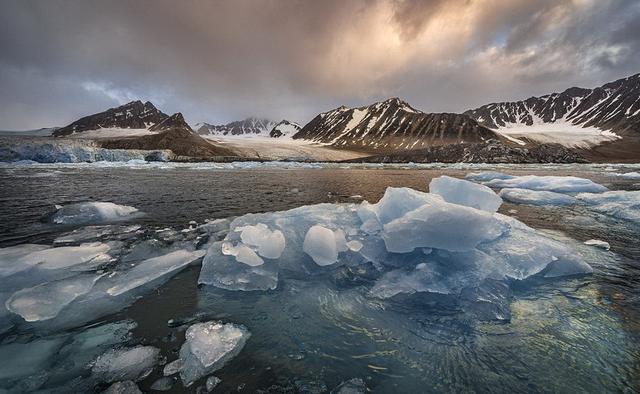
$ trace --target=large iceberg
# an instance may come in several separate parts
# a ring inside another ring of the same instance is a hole
[[[447,176],[441,176],[431,180],[429,187],[430,193],[439,195],[447,202],[466,206],[490,212],[496,212],[502,203],[502,199],[489,187],[465,180],[454,178]]]
[[[180,376],[185,386],[189,386],[199,379],[208,375],[221,368],[241,351],[250,336],[249,331],[243,326],[230,323],[225,324],[215,321],[196,323],[188,328],[185,335],[186,339],[180,350],[180,357],[181,363]]]
[[[485,173],[471,173],[466,176],[466,179],[481,182],[485,185],[494,188],[512,188],[527,189],[541,191],[549,191],[559,193],[576,193],[585,192],[594,193],[607,192],[607,188],[588,179],[571,176],[538,176],[534,175],[518,176],[512,176],[500,173],[490,172]]]
[[[534,276],[544,278],[591,273],[592,269],[577,250],[570,244],[556,241],[511,217],[445,201],[440,195],[403,188],[388,188],[377,204],[321,204],[302,207],[283,212],[245,215],[234,220],[224,241],[213,243],[207,252],[198,282],[230,290],[268,290],[276,288],[280,280],[330,276],[337,279],[346,275],[363,275],[364,284],[374,282],[368,293],[371,297],[387,299],[402,294],[437,294],[450,296],[453,303],[459,301],[490,304],[507,302],[509,281],[523,281]],[[280,231],[285,239],[285,246],[279,258],[265,259],[261,265],[247,265],[227,250],[240,244],[244,228],[259,225],[271,232]],[[494,315],[508,318],[508,313],[502,305]],[[495,202],[494,197],[483,190],[480,195]]]
[[[109,202],[86,202],[62,206],[52,215],[51,220],[54,224],[81,225],[111,222],[130,219],[140,215],[138,209],[130,206],[120,205]]]

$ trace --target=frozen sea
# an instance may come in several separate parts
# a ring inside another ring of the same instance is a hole
[[[0,355],[16,357],[16,366],[0,362],[0,391],[17,392],[100,392],[109,387],[109,380],[96,375],[94,358],[112,349],[155,346],[160,352],[150,371],[120,380],[135,380],[144,393],[162,378],[164,365],[178,358],[187,327],[198,321],[217,321],[244,326],[251,334],[243,348],[221,368],[210,374],[222,380],[212,392],[310,393],[341,392],[350,380],[355,389],[378,393],[455,392],[640,392],[640,222],[596,212],[582,205],[534,205],[503,202],[498,212],[518,219],[525,224],[590,256],[591,274],[511,284],[508,319],[491,319],[469,312],[464,305],[449,306],[449,299],[410,297],[390,300],[368,296],[375,278],[367,273],[341,270],[325,271],[311,279],[301,274],[282,275],[274,291],[234,291],[198,284],[200,260],[166,277],[158,285],[127,300],[121,308],[105,306],[104,312],[75,320],[74,311],[62,311],[55,324],[21,324],[5,310],[0,315]],[[176,245],[210,242],[194,229],[207,222],[254,213],[282,211],[320,203],[347,204],[379,201],[387,187],[406,187],[427,192],[430,180],[441,175],[463,178],[473,172],[497,171],[512,175],[572,176],[589,179],[611,190],[640,191],[639,165],[361,165],[280,163],[177,164],[132,162],[126,163],[58,164],[13,163],[0,165],[0,249],[32,244],[60,247],[77,244],[71,234],[86,230],[86,224],[63,224],[50,220],[57,207],[86,202],[108,202],[137,208],[140,213],[108,225],[110,229],[95,238],[123,251],[117,265],[134,254],[140,259],[156,257],[155,249],[171,252]],[[186,388],[177,377],[162,381],[171,392],[204,392],[206,376]],[[0,293],[5,301],[12,291],[10,279],[0,277]],[[610,251],[581,244],[591,238],[608,242]]]

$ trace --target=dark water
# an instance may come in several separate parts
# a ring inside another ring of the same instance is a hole
[[[215,375],[223,379],[218,392],[327,392],[346,379],[363,378],[371,392],[636,392],[640,390],[640,251],[637,230],[613,221],[587,227],[572,219],[584,214],[577,209],[537,208],[504,203],[499,212],[515,216],[532,227],[554,231],[581,242],[593,237],[611,242],[613,259],[595,264],[593,276],[568,279],[532,288],[516,289],[511,306],[512,318],[509,323],[470,321],[457,315],[433,314],[429,308],[416,308],[408,311],[368,299],[361,288],[340,289],[331,281],[284,280],[274,292],[233,292],[196,285],[199,267],[191,267],[131,306],[99,321],[135,320],[139,325],[134,332],[137,342],[158,346],[169,361],[174,360],[184,337],[183,328],[168,327],[167,320],[198,315],[246,325],[253,335],[242,352]],[[62,166],[43,168],[15,167],[0,169],[0,247],[26,243],[50,243],[56,236],[71,229],[55,227],[40,220],[58,204],[87,201],[105,201],[134,206],[147,214],[134,222],[150,227],[183,229],[192,221],[279,210],[323,202],[378,201],[387,186],[405,186],[427,192],[429,179],[443,174],[461,177],[471,170],[451,169],[413,170],[409,169],[213,170],[141,168],[78,168]],[[588,167],[499,169],[510,174],[543,174],[584,176],[613,189],[640,189],[637,184],[610,176],[602,170]],[[139,385],[145,391],[162,374],[157,371]],[[176,382],[171,392],[194,392],[201,383],[186,389]]]

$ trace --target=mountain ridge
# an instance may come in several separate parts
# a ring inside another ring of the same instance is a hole
[[[343,148],[377,151],[392,151],[414,149],[430,146],[464,142],[478,142],[490,139],[502,139],[493,132],[466,115],[450,113],[426,113],[418,110],[399,98],[394,97],[366,106],[351,108],[343,106],[319,114],[315,117],[293,136],[294,139],[303,139]]]
[[[94,130],[105,128],[140,129],[146,129],[163,121],[169,116],[158,109],[149,101],[144,102],[136,100],[117,107],[110,108],[105,111],[86,116],[79,119],[66,126],[59,128],[53,132],[53,136],[58,137],[67,136],[85,131]]]

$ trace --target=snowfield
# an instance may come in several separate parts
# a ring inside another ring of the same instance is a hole
[[[332,148],[321,144],[303,140],[294,140],[290,138],[274,138],[257,136],[253,135],[249,136],[228,136],[204,135],[204,137],[234,151],[240,156],[248,158],[264,160],[288,160],[311,161],[335,161],[346,160],[368,156],[366,153]]]
[[[525,142],[520,139],[524,138],[543,143],[557,143],[570,148],[589,148],[609,141],[613,141],[622,138],[615,133],[593,127],[585,127],[567,122],[560,121],[553,123],[536,123],[530,126],[518,123],[508,124],[504,127],[494,130],[508,139],[521,145]]]

